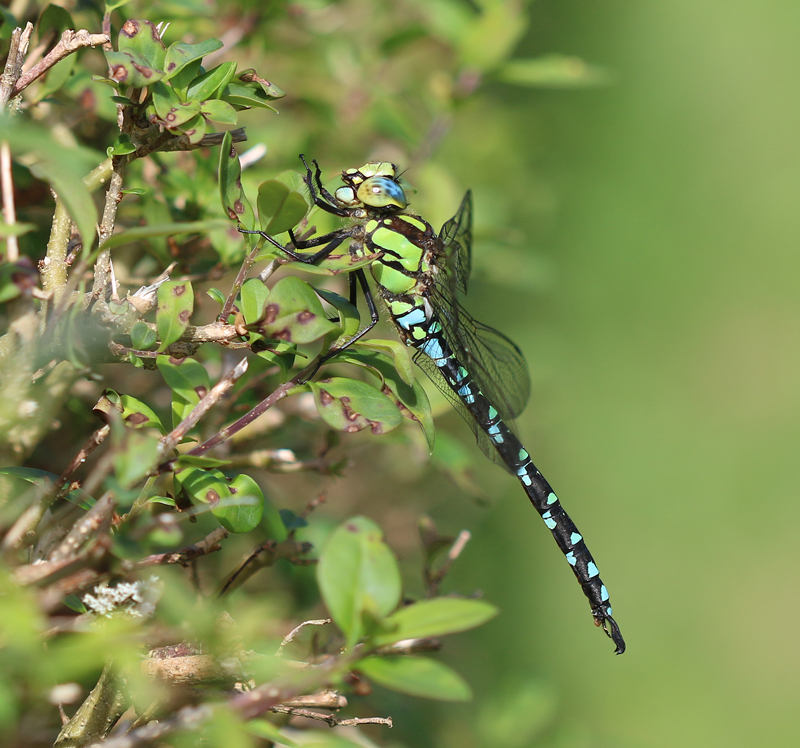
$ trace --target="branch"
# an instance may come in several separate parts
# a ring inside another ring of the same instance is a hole
[[[9,46],[8,54],[3,74],[0,80],[0,110],[4,110],[12,97],[12,91],[21,74],[24,59],[33,30],[33,24],[28,21],[24,30],[18,27],[13,30]]]
[[[139,568],[156,565],[177,564],[185,566],[200,556],[215,552],[221,549],[220,543],[231,533],[223,527],[218,527],[197,543],[191,544],[178,551],[151,555],[135,563],[134,568]]]
[[[391,717],[385,718],[378,717],[366,718],[354,718],[346,719],[340,718],[335,715],[317,712],[306,709],[285,706],[281,705],[272,707],[270,711],[274,712],[323,721],[328,723],[330,727],[341,726],[353,726],[369,724],[374,724],[385,725],[391,728],[393,724]]]
[[[109,43],[111,39],[105,34],[92,34],[86,30],[75,31],[71,30],[65,30],[56,46],[38,63],[18,79],[12,89],[12,97],[17,95],[35,80],[61,60],[81,48]]]
[[[162,443],[160,447],[160,459],[162,459],[174,449],[183,438],[221,397],[231,389],[239,379],[247,370],[249,364],[247,358],[242,358],[236,366],[220,379],[183,420],[169,434],[162,438]]]
[[[310,625],[326,625],[332,623],[332,619],[327,618],[323,619],[315,619],[304,621],[285,636],[278,649],[275,656],[278,657],[282,655],[282,651],[286,645],[288,645],[303,628]]]

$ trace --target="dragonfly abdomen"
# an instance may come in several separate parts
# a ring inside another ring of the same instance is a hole
[[[449,387],[457,396],[481,430],[487,435],[506,466],[520,481],[530,501],[545,523],[565,557],[589,601],[596,624],[602,627],[615,643],[617,655],[625,651],[625,643],[613,617],[607,589],[600,579],[598,568],[577,527],[564,509],[552,488],[532,461],[530,455],[496,409],[473,380],[467,368],[459,361],[445,337],[443,326],[434,313],[426,312],[420,298],[418,304],[396,315],[390,301],[389,306],[393,319],[407,343],[431,359]]]

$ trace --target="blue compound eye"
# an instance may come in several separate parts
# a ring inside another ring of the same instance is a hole
[[[366,179],[358,188],[357,194],[359,199],[364,205],[375,208],[382,208],[395,207],[403,210],[408,204],[403,190],[398,183],[388,177],[377,176]]]

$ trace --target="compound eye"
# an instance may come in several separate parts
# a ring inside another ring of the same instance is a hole
[[[407,205],[407,200],[403,191],[399,184],[390,178],[382,176],[367,178],[358,188],[358,199],[367,206],[375,208],[384,208],[395,207],[403,210]]]

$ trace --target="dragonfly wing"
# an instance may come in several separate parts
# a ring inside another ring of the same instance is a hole
[[[469,373],[473,381],[494,406],[503,419],[512,420],[521,414],[530,396],[530,381],[527,364],[521,351],[510,339],[498,331],[477,321],[453,298],[445,284],[438,281],[431,294],[431,302],[442,325],[445,337],[459,362]]]
[[[444,224],[439,234],[439,238],[441,257],[439,264],[444,271],[453,287],[453,294],[457,289],[466,294],[471,269],[472,225],[472,196],[471,191],[467,191],[456,214]]]

